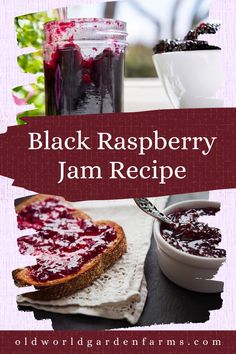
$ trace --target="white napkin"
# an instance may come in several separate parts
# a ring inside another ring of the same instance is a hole
[[[127,239],[128,249],[127,253],[121,257],[119,261],[90,286],[70,296],[58,300],[44,301],[35,301],[27,298],[22,295],[18,295],[17,302],[19,305],[28,306],[47,311],[68,314],[81,314],[116,319],[127,319],[131,324],[135,324],[138,320],[144,308],[147,295],[146,281],[144,275],[144,263],[150,244],[153,219],[141,211],[135,204],[133,200],[129,199],[125,200],[101,201],[93,201],[74,203],[75,207],[81,209],[95,220],[105,219],[115,221],[123,227]],[[151,199],[159,209],[163,209],[167,201],[167,197]]]

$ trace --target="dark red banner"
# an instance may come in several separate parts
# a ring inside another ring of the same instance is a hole
[[[9,127],[7,133],[0,135],[0,174],[14,179],[14,185],[20,186],[39,193],[62,195],[68,200],[99,199],[107,199],[165,195],[235,187],[236,161],[235,155],[236,147],[236,109],[205,109],[152,111],[136,113],[110,114],[82,116],[49,117],[25,118],[27,125]]]
[[[169,354],[173,353],[178,354],[192,353],[231,354],[235,353],[236,331],[104,331],[83,332],[79,331],[36,331],[31,331],[27,332],[21,331],[0,331],[1,353],[23,354],[46,353],[55,353],[59,354],[70,353],[111,353],[115,354],[118,353],[129,354],[134,352],[139,354],[146,353],[164,353]]]

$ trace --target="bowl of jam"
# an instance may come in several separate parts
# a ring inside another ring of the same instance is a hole
[[[155,220],[154,227],[154,234],[157,246],[158,259],[161,270],[167,277],[176,284],[189,290],[208,293],[214,293],[223,291],[223,282],[218,280],[214,279],[219,269],[226,260],[226,250],[221,246],[222,238],[222,234],[220,229],[214,225],[214,220],[220,211],[220,203],[206,200],[191,200],[174,204],[170,206],[163,211],[173,222],[173,227]]]
[[[183,40],[160,40],[153,49],[153,61],[158,75],[171,102],[175,108],[192,108],[219,107],[223,106],[223,101],[215,97],[223,82],[223,74],[221,66],[221,48],[217,46],[209,44],[207,40],[202,40],[199,36],[205,34],[214,34],[219,30],[220,24],[202,23],[195,28],[189,31]]]

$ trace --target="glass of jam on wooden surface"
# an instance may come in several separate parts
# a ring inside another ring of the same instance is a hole
[[[63,20],[47,22],[44,26],[45,37],[44,48],[45,97],[46,115],[72,115],[106,113],[121,112],[123,109],[123,94],[124,62],[125,50],[127,45],[126,38],[126,23],[113,19],[85,18]]]
[[[162,223],[155,221],[154,232],[157,248],[159,265],[164,274],[172,281],[180,286],[193,291],[209,293],[214,293],[223,291],[223,282],[213,279],[217,273],[219,268],[226,260],[226,250],[221,245],[222,237],[221,230],[214,226],[214,220],[220,212],[220,203],[204,200],[194,200],[177,203],[172,205],[163,211],[165,215],[172,219],[175,224],[174,228]]]

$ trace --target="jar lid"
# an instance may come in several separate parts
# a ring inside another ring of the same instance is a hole
[[[51,44],[57,42],[72,41],[93,40],[112,40],[126,43],[126,38],[127,34],[126,29],[126,23],[122,21],[114,19],[98,18],[74,18],[76,19],[71,19],[56,21],[51,21],[44,24],[45,40],[45,44]]]

